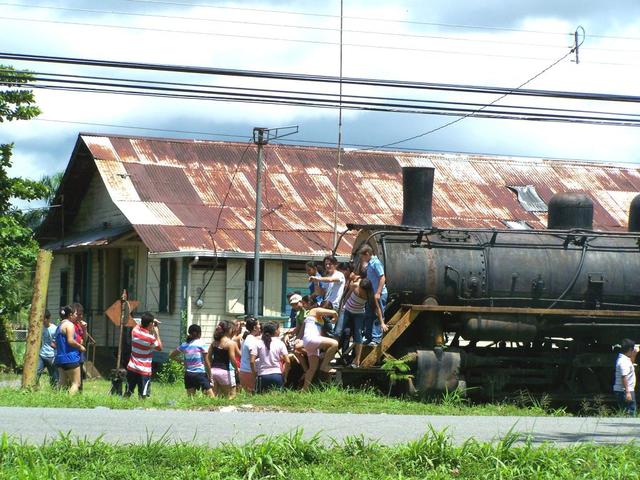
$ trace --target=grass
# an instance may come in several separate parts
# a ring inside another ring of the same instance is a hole
[[[128,399],[109,395],[110,382],[103,380],[86,381],[83,394],[71,397],[67,393],[52,389],[48,386],[47,377],[43,376],[40,389],[32,391],[25,391],[14,388],[0,388],[0,406],[85,408],[104,407],[115,409],[151,408],[158,409],[209,410],[231,405],[244,409],[261,410],[278,410],[294,412],[312,411],[338,413],[371,413],[437,415],[509,415],[518,416],[567,415],[563,409],[553,409],[533,403],[529,405],[500,403],[479,405],[471,405],[460,395],[456,393],[445,395],[436,401],[430,402],[413,399],[390,398],[369,390],[350,390],[332,386],[317,388],[307,392],[289,390],[250,396],[241,392],[234,401],[221,398],[210,399],[200,395],[193,398],[187,397],[181,382],[166,384],[155,381],[152,385],[152,396],[143,402],[136,397]]]
[[[0,441],[0,477],[21,480],[49,479],[54,480],[91,480],[95,479],[112,480],[127,478],[139,480],[164,479],[254,479],[258,478],[332,480],[345,478],[356,479],[560,479],[636,478],[640,469],[640,447],[633,444],[614,446],[582,444],[559,449],[548,443],[537,447],[510,434],[497,443],[482,443],[470,440],[459,446],[453,445],[446,433],[432,430],[416,441],[394,446],[383,446],[355,436],[328,446],[317,437],[304,439],[301,430],[287,435],[258,439],[246,445],[225,445],[215,448],[184,443],[172,444],[163,439],[149,440],[144,445],[112,445],[99,441],[73,440],[68,435],[40,446],[32,446],[2,437]]]

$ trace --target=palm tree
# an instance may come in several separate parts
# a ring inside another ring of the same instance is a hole
[[[58,172],[51,175],[45,175],[40,179],[40,183],[46,187],[48,193],[43,199],[45,203],[43,207],[27,211],[24,216],[29,227],[33,229],[34,231],[38,229],[44,220],[48,212],[50,206],[52,206],[57,192],[63,178],[64,172]]]

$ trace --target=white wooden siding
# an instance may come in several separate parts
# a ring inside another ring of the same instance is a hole
[[[90,323],[89,330],[97,345],[101,346],[106,344],[106,322],[109,322],[104,312],[109,305],[104,305],[107,299],[103,299],[103,304],[99,304],[100,271],[99,254],[99,250],[90,251],[91,260],[90,299],[90,304],[92,312],[91,325]]]
[[[112,227],[126,225],[129,223],[127,219],[112,201],[108,192],[99,174],[95,172],[92,178],[87,192],[81,203],[77,214],[73,222],[69,227],[69,233],[82,232],[95,229],[102,228],[106,221]]]
[[[51,313],[53,321],[57,323],[59,316],[60,282],[60,274],[64,269],[68,269],[69,273],[69,280],[71,283],[73,270],[69,265],[69,257],[65,254],[54,254],[50,271],[47,295],[47,303],[46,307]]]
[[[287,282],[286,287],[287,291],[296,290],[300,292],[303,296],[309,293],[308,284],[308,276],[306,272],[297,270],[295,271],[289,270],[287,273]]]
[[[175,277],[176,287],[173,289],[174,295],[170,301],[175,307],[173,313],[159,312],[160,272],[160,267],[161,259],[154,257],[148,257],[146,261],[147,267],[146,277],[147,277],[145,293],[146,303],[145,310],[152,311],[161,322],[160,331],[162,340],[164,344],[164,350],[167,354],[179,344],[180,338],[182,299],[182,276],[181,259],[174,259],[176,271]]]
[[[226,308],[224,312],[237,315],[245,313],[245,281],[246,261],[243,259],[227,259],[226,266],[226,285]]]
[[[210,277],[212,270],[206,269],[199,269],[193,268],[191,272],[191,287],[189,292],[191,305],[191,318],[189,323],[199,324],[202,328],[202,338],[208,342],[211,340],[216,325],[221,319],[234,320],[238,314],[231,314],[227,313],[225,291],[227,283],[227,272],[225,268],[218,268],[213,278],[202,295],[203,305],[200,309],[196,305],[196,301],[200,293]]]
[[[282,279],[283,261],[265,261],[265,266],[263,288],[263,305],[263,316],[282,316]]]

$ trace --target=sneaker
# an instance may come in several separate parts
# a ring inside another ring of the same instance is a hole
[[[365,344],[368,346],[371,347],[376,347],[380,344],[379,343],[374,341],[371,341]]]
[[[350,366],[350,368],[355,369],[361,368],[360,367],[360,366],[354,363],[351,363]]]

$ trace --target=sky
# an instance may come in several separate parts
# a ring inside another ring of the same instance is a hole
[[[640,72],[640,3],[636,0],[577,0],[391,1],[344,1],[342,76],[506,87],[513,88],[536,76],[525,88],[630,95],[637,95]],[[340,1],[267,1],[105,0],[98,2],[83,0],[0,0],[0,24],[3,52],[310,74],[339,75]],[[79,132],[246,141],[255,126],[299,125],[299,134],[288,138],[293,142],[337,142],[338,110],[36,90],[36,100],[44,113],[36,120],[0,124],[0,143],[15,142],[12,174],[36,178],[65,169]],[[633,127],[547,123],[491,119],[465,118],[457,123],[397,146],[408,149],[619,162],[640,162],[640,132]],[[381,146],[426,132],[450,122],[454,117],[387,112],[343,111],[343,144]],[[107,76],[267,88],[309,89],[309,85],[263,80],[141,72],[0,60],[4,64],[40,72]],[[407,96],[417,99],[466,101],[484,104],[497,100],[497,95],[448,94],[430,91],[402,91],[370,87],[344,86],[344,94],[391,96]],[[499,100],[497,105],[543,105],[549,107],[637,113],[637,103],[592,102],[509,97]],[[572,54],[551,68],[547,68],[569,52],[577,26],[584,27],[585,35],[577,64]],[[312,86],[316,90],[337,92],[335,86]]]

